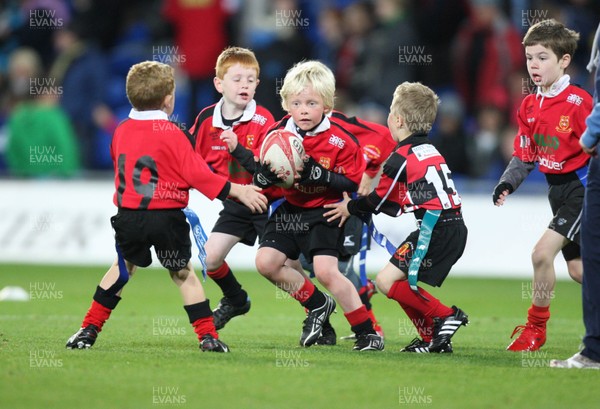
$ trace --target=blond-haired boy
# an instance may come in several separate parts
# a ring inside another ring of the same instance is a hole
[[[322,333],[323,325],[335,309],[336,303],[333,298],[317,289],[305,275],[287,264],[291,260],[297,260],[301,252],[313,265],[315,276],[324,287],[331,292],[341,307],[356,337],[355,350],[384,350],[383,338],[376,333],[371,320],[353,284],[339,272],[338,258],[343,242],[343,230],[335,223],[327,222],[323,216],[326,204],[339,201],[344,191],[356,191],[366,166],[360,147],[355,137],[326,116],[334,107],[335,81],[333,74],[325,65],[317,61],[306,61],[297,64],[287,72],[281,89],[282,107],[289,113],[274,128],[289,131],[302,138],[305,151],[307,155],[303,169],[298,176],[298,182],[292,188],[283,190],[285,200],[268,220],[256,259],[258,271],[302,304],[309,311],[303,326],[300,345],[307,347],[316,343]]]

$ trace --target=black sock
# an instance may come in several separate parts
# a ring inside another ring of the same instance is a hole
[[[212,312],[210,308],[209,301],[207,298],[205,301],[194,304],[188,305],[184,305],[184,308],[188,315],[190,323],[194,323],[198,319],[207,317],[212,316]]]
[[[354,333],[358,335],[365,334],[376,334],[375,330],[373,328],[373,324],[370,319],[368,319],[362,323],[355,326],[352,326],[351,329]]]
[[[214,279],[215,283],[219,286],[222,291],[223,295],[231,301],[233,305],[240,306],[246,303],[248,296],[246,291],[242,289],[241,284],[237,280],[232,271],[230,269],[224,277],[218,279]]]
[[[315,286],[315,289],[313,293],[302,305],[309,310],[313,310],[320,307],[324,305],[326,301],[325,295]]]
[[[110,294],[99,286],[97,286],[95,293],[92,299],[97,302],[103,306],[112,310],[115,308],[121,299],[118,295]]]
[[[372,309],[372,306],[369,299],[368,292],[369,291],[364,291],[361,295],[359,292],[359,296],[361,300],[361,301],[365,306],[368,311]]]

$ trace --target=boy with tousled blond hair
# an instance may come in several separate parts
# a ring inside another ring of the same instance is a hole
[[[309,311],[303,325],[300,346],[308,347],[315,344],[322,334],[323,326],[335,309],[336,303],[332,297],[322,292],[304,274],[288,264],[292,260],[297,260],[301,254],[312,263],[317,280],[331,292],[343,310],[352,330],[356,334],[355,351],[384,350],[384,339],[375,332],[372,321],[353,284],[338,269],[338,259],[344,240],[343,230],[335,223],[327,222],[323,216],[326,204],[339,201],[344,191],[355,192],[366,165],[357,139],[327,116],[334,106],[335,79],[330,69],[318,61],[305,61],[295,65],[287,72],[280,92],[283,108],[290,113],[272,128],[288,131],[302,138],[306,156],[304,165],[293,188],[283,189],[285,201],[277,208],[269,219],[256,257],[256,264],[259,272],[281,289],[287,292]],[[268,164],[263,164],[254,177],[255,182],[268,181],[266,185],[274,184],[277,180]],[[293,227],[285,221],[294,220]]]

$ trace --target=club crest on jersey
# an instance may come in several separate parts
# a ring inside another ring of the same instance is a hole
[[[256,137],[252,134],[253,135],[247,135],[246,138],[246,147],[248,148],[252,148],[254,141],[254,137]]]
[[[413,244],[410,242],[406,242],[395,251],[394,255],[393,255],[395,259],[402,261],[406,261],[407,257],[408,257],[412,256],[413,248]]]
[[[319,164],[325,168],[328,169],[330,169],[331,164],[331,160],[329,157],[325,157],[321,156],[319,159]]]
[[[220,142],[220,138],[221,130],[211,126],[209,131],[209,135],[212,140],[219,140]]]
[[[416,158],[420,161],[437,156],[441,156],[437,150],[433,145],[429,144],[423,144],[421,145],[413,146],[411,149]]]
[[[558,126],[555,129],[559,132],[568,133],[572,131],[572,129],[570,126],[570,120],[569,116],[563,115],[561,115],[560,118]]]

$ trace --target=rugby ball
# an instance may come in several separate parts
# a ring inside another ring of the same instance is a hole
[[[306,153],[302,144],[302,139],[291,132],[283,130],[274,130],[267,135],[261,147],[259,158],[261,163],[268,161],[276,173],[284,173],[285,179],[275,185],[285,188],[290,188],[294,183],[294,176],[299,168],[303,165],[303,158]]]

